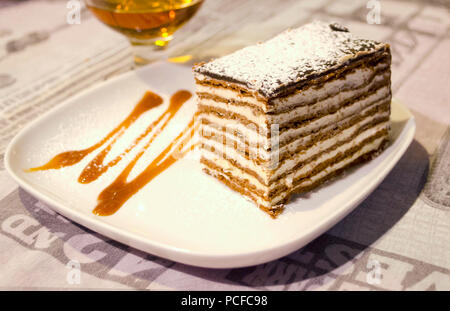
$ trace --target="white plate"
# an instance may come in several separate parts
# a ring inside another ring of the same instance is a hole
[[[406,150],[413,138],[415,130],[415,121],[406,108],[397,102],[392,102],[392,143],[380,156],[309,194],[295,197],[287,206],[286,210],[275,221],[252,204],[211,177],[202,172],[196,158],[195,152],[180,160],[148,184],[128,201],[117,213],[111,216],[97,216],[92,213],[98,195],[119,173],[133,156],[133,152],[96,181],[90,184],[78,184],[77,178],[84,166],[95,156],[95,152],[76,165],[62,169],[27,173],[25,169],[43,164],[59,152],[88,147],[106,134],[130,112],[144,92],[149,89],[167,98],[180,88],[193,91],[194,83],[190,68],[164,63],[158,63],[110,80],[74,97],[38,119],[16,136],[8,147],[5,159],[6,168],[22,188],[54,208],[57,212],[90,229],[135,248],[175,261],[197,266],[221,268],[255,265],[279,258],[300,248],[333,226],[351,211],[376,188],[397,162]],[[138,172],[159,147],[166,145],[191,117],[195,109],[195,100],[191,99],[181,109],[145,157],[141,159],[130,177]],[[162,106],[147,113],[133,125],[112,150],[113,156],[163,110]]]

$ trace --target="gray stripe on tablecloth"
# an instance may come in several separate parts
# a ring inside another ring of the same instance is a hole
[[[21,189],[17,189],[0,201],[0,212],[1,234],[8,236],[28,249],[41,251],[50,255],[65,265],[72,260],[65,249],[65,245],[77,250],[92,262],[80,264],[82,272],[94,275],[99,278],[114,281],[135,288],[146,288],[172,265],[172,262],[134,249],[104,237],[68,220],[61,216]],[[30,272],[37,267],[10,267],[18,269],[30,269]],[[7,250],[2,250],[3,255]]]

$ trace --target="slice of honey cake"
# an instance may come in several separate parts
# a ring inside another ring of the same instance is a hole
[[[389,44],[354,37],[343,25],[314,22],[297,29],[288,30],[266,42],[244,48],[226,56],[194,67],[198,100],[198,116],[201,122],[201,160],[205,172],[217,178],[234,190],[255,202],[260,208],[274,217],[280,213],[293,193],[309,191],[349,167],[364,160],[370,159],[382,150],[388,140],[391,93],[390,70],[391,57]]]

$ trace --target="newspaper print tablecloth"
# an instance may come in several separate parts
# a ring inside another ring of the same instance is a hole
[[[191,267],[152,256],[107,239],[60,216],[15,184],[0,165],[0,289],[213,289],[311,290],[316,289],[357,290],[361,289],[404,290],[450,290],[450,57],[450,5],[448,1],[429,1],[381,0],[381,24],[367,24],[366,18],[372,1],[360,0],[219,1],[207,0],[198,15],[177,34],[170,50],[171,55],[193,54],[195,61],[219,56],[251,43],[266,39],[288,27],[294,27],[314,19],[340,21],[359,34],[391,43],[393,55],[393,95],[412,109],[417,121],[417,133],[414,141],[398,164],[379,187],[352,213],[329,231],[302,249],[276,261],[249,268],[216,270]],[[22,127],[44,111],[90,85],[131,69],[131,52],[125,39],[102,25],[83,8],[79,24],[67,24],[66,17],[68,10],[66,0],[6,1],[0,2],[0,158],[11,139]]]

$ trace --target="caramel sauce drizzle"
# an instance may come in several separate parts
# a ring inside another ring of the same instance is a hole
[[[184,102],[186,102],[192,96],[190,92],[182,90],[175,93],[171,98],[169,107],[158,119],[151,123],[141,135],[122,153],[106,164],[103,164],[105,158],[114,144],[116,140],[111,141],[83,170],[78,179],[79,183],[89,183],[97,179],[111,167],[115,165],[128,153],[144,138],[155,129],[154,128],[160,124],[163,119],[165,119],[158,132],[162,131],[180,108]],[[162,102],[162,98],[159,97],[154,99],[156,105],[158,105]],[[149,142],[151,142],[156,138],[158,133],[154,133]]]
[[[79,162],[89,154],[99,148],[109,140],[114,137],[114,141],[118,139],[125,131],[130,126],[145,112],[158,106],[163,103],[162,98],[157,94],[147,91],[129,115],[116,127],[102,139],[98,142],[90,147],[82,150],[67,151],[56,155],[47,163],[41,166],[28,169],[27,171],[30,172],[53,169],[59,169],[67,166],[71,166]]]
[[[127,166],[117,178],[106,188],[102,191],[98,197],[98,203],[93,212],[94,214],[104,216],[113,214],[130,198],[144,186],[182,157],[188,152],[194,149],[196,145],[192,145],[184,151],[181,149],[186,146],[194,134],[197,128],[194,124],[194,119],[192,119],[187,127],[179,134],[177,138],[168,145],[141,173],[131,181],[127,181],[129,174],[145,151],[150,146],[151,141],[147,144],[143,148]]]
[[[93,214],[104,216],[113,214],[130,198],[148,183],[178,160],[197,146],[193,144],[183,151],[184,147],[188,145],[197,128],[193,117],[187,127],[133,180],[127,181],[129,175],[138,161],[156,138],[167,125],[184,103],[190,99],[193,94],[184,90],[180,90],[171,96],[169,107],[153,122],[120,154],[104,165],[104,160],[115,143],[136,120],[145,112],[162,104],[163,100],[160,96],[152,92],[147,91],[131,113],[115,128],[97,143],[86,149],[63,152],[55,156],[47,163],[41,166],[29,169],[28,172],[53,169],[58,169],[76,164],[89,154],[110,141],[87,165],[78,178],[78,182],[85,184],[96,180],[111,167],[115,165],[147,136],[152,133],[149,140],[114,181],[99,194],[97,206],[93,210]],[[158,130],[154,131],[157,126],[160,126]]]

